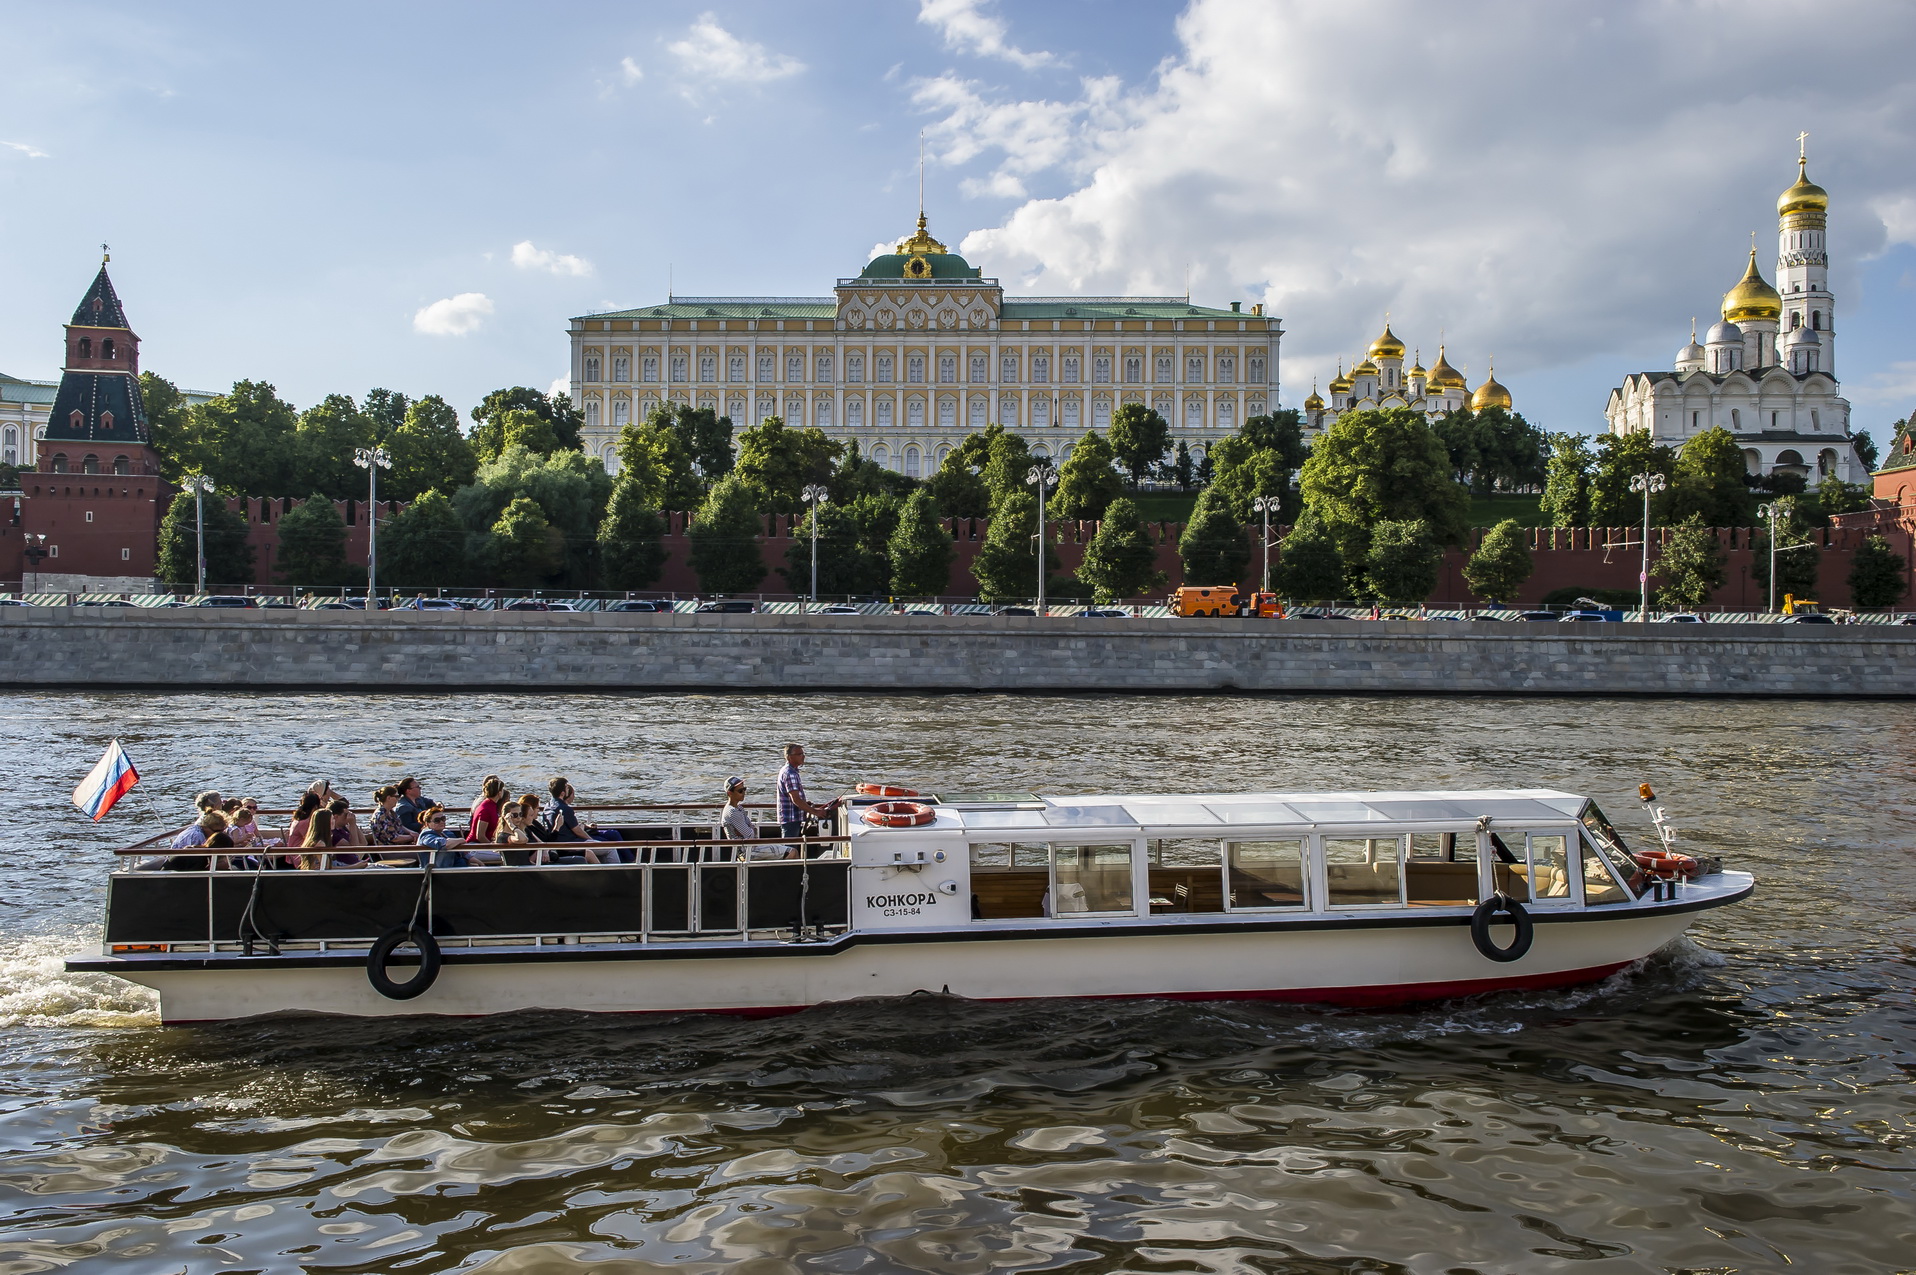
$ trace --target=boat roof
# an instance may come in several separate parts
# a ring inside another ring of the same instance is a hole
[[[1549,789],[1480,789],[1476,790],[1150,794],[1096,794],[1044,797],[1029,793],[938,794],[936,808],[939,828],[1005,832],[1111,828],[1229,829],[1239,827],[1315,829],[1322,826],[1385,823],[1472,823],[1486,814],[1499,823],[1560,823],[1579,814],[1587,797]],[[856,831],[874,831],[854,820]]]

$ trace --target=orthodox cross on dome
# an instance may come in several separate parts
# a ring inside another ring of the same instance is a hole
[[[1808,134],[1807,131],[1799,132],[1798,138],[1799,144],[1799,163],[1806,163],[1806,142]]]

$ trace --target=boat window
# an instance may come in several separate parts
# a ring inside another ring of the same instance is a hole
[[[1035,918],[1045,916],[1044,906],[1050,886],[1049,855],[1043,844],[975,843],[971,847],[971,913],[973,919]]]
[[[1063,845],[1055,847],[1052,915],[1059,916],[1082,913],[1130,913],[1134,908],[1132,893],[1132,847],[1129,843],[1117,845]]]
[[[1613,873],[1626,882],[1638,877],[1637,865],[1627,845],[1595,802],[1586,804],[1580,817],[1589,836],[1610,866]]]
[[[1405,864],[1405,898],[1411,906],[1469,906],[1479,902],[1478,841],[1473,830],[1461,830],[1447,833],[1413,834],[1410,838],[1410,849]]]
[[[1220,842],[1188,839],[1162,839],[1149,842],[1149,904],[1152,914],[1215,913],[1224,911],[1223,874],[1223,851]]]
[[[1229,904],[1232,909],[1302,908],[1306,905],[1305,876],[1303,868],[1303,844],[1299,839],[1232,843],[1229,848]]]
[[[1583,879],[1584,900],[1588,907],[1628,902],[1633,896],[1611,873],[1604,856],[1588,839],[1580,838]]]
[[[1531,834],[1527,837],[1533,894],[1538,903],[1568,903],[1572,901],[1571,871],[1568,856],[1568,838],[1563,833]]]
[[[1328,906],[1335,907],[1398,905],[1401,901],[1403,836],[1365,838],[1324,838],[1323,843]]]

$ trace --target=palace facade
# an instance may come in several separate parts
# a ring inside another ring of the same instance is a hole
[[[1806,157],[1800,154],[1797,180],[1778,197],[1778,284],[1774,288],[1763,278],[1752,248],[1743,277],[1723,296],[1719,319],[1699,345],[1693,322],[1689,342],[1678,351],[1672,370],[1635,373],[1611,393],[1604,411],[1613,435],[1648,430],[1657,443],[1678,447],[1702,431],[1722,427],[1737,439],[1750,474],[1797,473],[1813,484],[1828,475],[1859,484],[1871,481],[1854,452],[1848,406],[1835,375],[1834,295],[1829,291],[1826,240],[1828,193],[1806,177]]]
[[[1165,418],[1195,457],[1277,402],[1281,325],[1258,305],[1211,309],[1177,297],[1006,297],[1000,284],[930,237],[922,213],[915,233],[822,297],[670,297],[666,303],[573,318],[569,325],[571,398],[584,417],[584,446],[614,470],[619,432],[667,401],[711,408],[743,428],[776,414],[792,427],[817,427],[835,440],[856,442],[860,455],[912,477],[928,477],[967,434],[996,422],[1028,438],[1035,452],[1062,459],[1086,430],[1104,431],[1122,404],[1145,403]]]

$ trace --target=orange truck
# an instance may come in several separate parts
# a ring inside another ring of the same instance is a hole
[[[1204,616],[1235,616],[1281,618],[1284,613],[1281,601],[1275,593],[1261,592],[1242,593],[1236,586],[1182,586],[1166,600],[1171,615],[1181,617]]]

